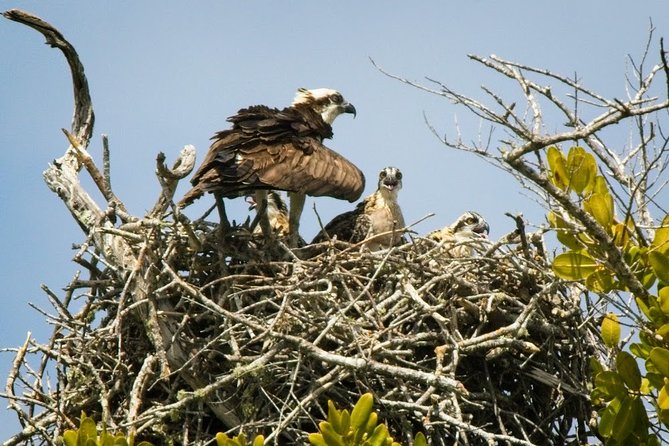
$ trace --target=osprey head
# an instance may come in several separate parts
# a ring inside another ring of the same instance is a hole
[[[461,215],[451,226],[454,235],[460,235],[469,236],[473,238],[487,238],[490,229],[486,220],[479,214],[473,211],[468,211]]]
[[[286,204],[281,197],[280,194],[273,190],[269,190],[267,196],[267,208],[268,214],[271,220],[273,215],[283,214],[288,216],[288,208]],[[255,196],[251,195],[246,196],[246,201],[249,205],[249,210],[257,210],[258,204],[256,201]]]
[[[305,105],[310,107],[321,115],[322,119],[327,123],[331,125],[334,121],[336,117],[343,113],[351,113],[356,117],[356,110],[354,106],[346,101],[338,91],[325,88],[321,88],[309,90],[304,88],[299,88],[293,101],[291,106]]]
[[[378,190],[382,192],[391,193],[395,196],[402,187],[402,173],[398,168],[389,166],[380,171],[379,175],[378,186]]]

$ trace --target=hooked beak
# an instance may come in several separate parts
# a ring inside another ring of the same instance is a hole
[[[344,104],[343,105],[343,112],[345,113],[349,113],[354,115],[354,119],[356,116],[356,108],[351,104],[347,102]]]
[[[489,226],[487,222],[485,222],[482,224],[477,226],[474,230],[474,232],[478,234],[481,238],[488,238],[489,230],[490,230]]]

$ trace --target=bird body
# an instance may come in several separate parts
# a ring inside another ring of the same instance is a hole
[[[486,239],[489,232],[489,226],[485,219],[478,213],[473,211],[469,211],[464,213],[450,225],[430,233],[425,237],[436,243],[451,257],[468,257],[472,255],[472,243]]]
[[[405,224],[402,212],[397,200],[398,193],[402,186],[402,175],[398,168],[392,167],[387,167],[380,172],[377,191],[358,204],[354,210],[339,215],[332,219],[314,239],[311,243],[317,243],[327,240],[327,237],[335,237],[339,240],[354,243],[364,242],[363,247],[373,251],[398,245],[402,240],[402,230]]]
[[[299,89],[292,105],[281,110],[261,105],[253,106],[239,110],[237,114],[229,118],[232,128],[217,133],[203,162],[191,180],[192,186],[179,203],[180,208],[186,206],[207,192],[214,192],[223,197],[232,198],[260,190],[287,190],[291,199],[290,222],[290,233],[296,236],[305,196],[328,196],[353,202],[359,198],[364,188],[365,181],[363,173],[349,161],[323,144],[323,140],[333,137],[331,124],[340,113],[355,113],[355,108],[343,99],[340,93],[329,89]]]

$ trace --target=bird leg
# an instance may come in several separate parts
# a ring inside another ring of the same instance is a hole
[[[305,202],[306,196],[305,194],[296,192],[287,192],[290,199],[289,222],[289,241],[290,247],[297,247],[299,238],[299,223]]]
[[[272,230],[268,214],[268,201],[267,195],[268,195],[266,190],[256,190],[255,195],[257,214],[261,217],[259,222],[266,241],[272,236]]]
[[[230,224],[226,212],[223,197],[223,195],[218,192],[214,192],[215,199],[220,221],[219,225],[222,231],[222,233],[226,232],[230,228]]]

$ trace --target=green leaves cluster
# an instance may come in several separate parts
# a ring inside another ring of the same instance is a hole
[[[615,365],[614,370],[608,370],[595,359],[591,359],[591,366],[594,378],[594,387],[591,393],[591,399],[596,406],[600,406],[598,431],[601,436],[607,439],[607,445],[659,445],[659,441],[655,435],[648,433],[649,427],[649,422],[647,413],[643,403],[643,396],[650,394],[651,387],[648,379],[642,376],[637,360],[630,353],[619,350],[615,356]],[[603,318],[601,329],[603,340],[608,347],[616,350],[620,340],[620,323],[614,314],[610,313]]]
[[[401,446],[390,436],[386,424],[378,424],[378,415],[373,410],[373,397],[370,392],[362,395],[350,413],[346,410],[338,410],[332,401],[328,401],[328,413],[327,420],[319,423],[319,432],[310,434],[308,439],[312,446]],[[428,446],[423,433],[418,433],[414,439],[413,446]]]
[[[566,193],[573,194],[583,210],[592,216],[611,237],[615,244],[622,252],[625,261],[641,283],[649,289],[659,279],[669,284],[669,228],[657,230],[652,246],[640,246],[635,237],[635,223],[631,217],[626,217],[624,223],[616,219],[613,197],[603,176],[598,174],[595,158],[581,147],[572,147],[566,156],[562,151],[551,146],[547,151],[547,157],[549,168],[549,178],[554,185]],[[581,231],[575,232],[572,226],[557,213],[551,211],[547,217],[551,227],[556,230],[557,238],[568,250],[554,258],[553,269],[556,275],[567,280],[583,280],[590,290],[605,293],[615,289],[620,290],[627,290],[625,284],[618,281],[613,271],[606,267],[601,260],[605,257],[596,241],[588,233]],[[663,223],[669,224],[669,216]]]
[[[73,430],[66,430],[60,440],[66,446],[134,446],[134,439],[132,436],[128,437],[122,434],[114,434],[107,432],[105,427],[98,435],[97,426],[93,418],[87,416],[82,412],[79,429]],[[136,446],[152,446],[150,442],[142,441]]]
[[[245,436],[242,432],[241,434],[232,438],[228,437],[226,434],[218,432],[216,436],[216,440],[217,446],[247,446],[247,441]],[[264,443],[264,436],[258,434],[250,445],[251,446],[262,446]]]
[[[631,344],[628,352],[620,350],[621,323],[614,314],[606,314],[602,321],[601,332],[603,341],[611,350],[613,361],[606,367],[594,359],[590,362],[595,383],[590,397],[594,404],[601,407],[598,430],[608,445],[655,445],[660,443],[655,435],[649,433],[649,418],[644,401],[652,401],[655,405],[659,420],[669,427],[669,215],[664,218],[651,243],[639,243],[635,234],[636,224],[630,216],[623,223],[616,219],[612,196],[604,178],[598,174],[595,158],[580,147],[572,147],[566,155],[553,146],[547,152],[550,181],[559,189],[575,197],[575,202],[597,222],[611,237],[626,263],[637,278],[649,292],[657,283],[657,296],[650,294],[648,298],[635,297],[638,308],[646,319],[639,333],[639,342]],[[606,255],[590,235],[584,232],[574,232],[573,227],[557,213],[551,212],[548,216],[549,223],[556,231],[558,240],[568,249],[553,260],[553,269],[556,275],[564,279],[582,282],[589,290],[602,293],[613,291],[630,291],[605,264]],[[642,360],[645,366],[645,376],[639,366]]]

